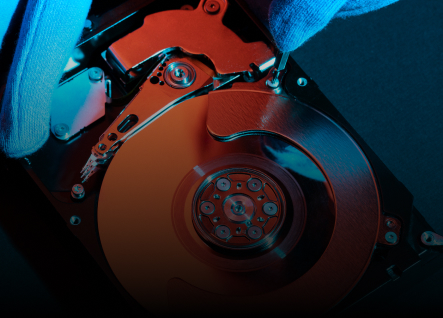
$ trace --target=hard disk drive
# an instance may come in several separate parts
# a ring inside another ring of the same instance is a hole
[[[340,312],[365,306],[365,300],[388,294],[393,281],[400,282],[405,271],[420,271],[422,264],[439,257],[440,238],[413,206],[413,196],[392,174],[319,90],[291,57],[286,69],[278,74],[274,70],[282,58],[265,29],[242,1],[202,0],[198,1],[127,1],[100,15],[90,16],[92,31],[85,30],[54,97],[50,139],[41,151],[22,160],[22,164],[52,203],[68,226],[135,309],[143,314],[167,315],[172,313],[269,314],[283,313],[316,314]]]

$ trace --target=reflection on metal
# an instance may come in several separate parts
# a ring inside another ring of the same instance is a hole
[[[274,56],[273,58],[263,64],[259,66],[259,70],[262,71],[264,71],[268,69],[273,66],[274,66],[276,58]]]
[[[103,71],[97,67],[90,70],[85,70],[70,80],[66,81],[54,91],[51,109],[51,131],[58,139],[67,140],[71,138],[83,129],[105,115],[105,104],[106,100],[105,87],[105,83],[103,79]],[[91,75],[93,80],[90,79]]]
[[[67,64],[64,69],[63,71],[66,72],[70,71],[74,69],[80,65],[80,63],[76,61],[71,57],[69,57]]]
[[[323,174],[313,162],[304,154],[296,148],[291,146],[287,146],[281,149],[273,149],[270,145],[265,145],[265,148],[271,157],[275,158],[276,162],[282,166],[295,172],[305,177],[322,182],[326,181],[326,180]]]

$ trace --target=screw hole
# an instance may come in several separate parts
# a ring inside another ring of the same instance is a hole
[[[117,136],[115,133],[110,133],[107,138],[109,139],[107,140],[113,141],[117,140],[118,137]]]
[[[214,217],[213,220],[214,222],[218,222],[220,219],[220,217]]]
[[[216,194],[212,197],[214,197],[214,199],[220,199],[220,195]]]
[[[261,195],[257,197],[257,201],[258,199],[260,201],[264,199],[266,197],[263,195]]]
[[[160,80],[159,79],[157,76],[153,76],[150,78],[150,82],[153,84],[158,84]]]
[[[236,234],[240,234],[241,233],[241,229],[239,226],[236,230]]]

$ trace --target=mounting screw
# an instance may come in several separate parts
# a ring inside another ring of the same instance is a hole
[[[69,137],[69,126],[63,123],[58,124],[54,125],[53,130],[55,137],[60,140],[67,140]]]
[[[269,79],[266,81],[266,85],[271,88],[274,89],[278,88],[280,84],[279,80],[276,78],[274,79]]]
[[[73,225],[79,225],[81,222],[81,218],[78,216],[74,215],[72,216],[71,216],[70,220],[70,224]]]
[[[253,178],[247,182],[247,186],[250,191],[256,192],[260,190],[262,186],[262,182],[259,179]]]
[[[306,86],[308,82],[306,78],[301,77],[301,79],[300,77],[297,81],[298,86],[302,87]]]
[[[221,191],[226,191],[230,189],[231,185],[230,181],[228,179],[224,178],[220,178],[216,183],[216,187]]]
[[[99,82],[102,80],[103,76],[103,72],[100,68],[96,67],[93,67],[88,70],[88,72],[89,80],[92,82]]]
[[[225,239],[229,237],[230,235],[230,231],[229,227],[228,227],[224,225],[219,225],[221,226],[218,226],[215,232],[216,236],[221,239]]]
[[[204,214],[209,215],[213,213],[215,209],[215,207],[213,203],[208,201],[204,201],[200,206],[200,211]]]
[[[276,204],[272,202],[268,202],[264,204],[262,209],[265,214],[269,216],[272,216],[276,214],[278,210],[278,208]]]
[[[397,235],[393,232],[387,232],[385,236],[386,241],[391,244],[396,244],[398,239]]]
[[[194,68],[189,64],[182,62],[172,62],[167,68],[164,73],[164,79],[168,85],[173,88],[182,89],[191,86],[194,82],[196,77],[196,73]]]
[[[216,14],[219,12],[220,8],[220,4],[216,1],[212,0],[207,0],[204,6],[205,11],[209,14]]]
[[[76,184],[72,187],[71,194],[72,198],[79,200],[83,198],[85,196],[85,192],[84,187],[80,184]]]
[[[248,228],[247,232],[248,236],[252,239],[257,239],[261,237],[262,233],[262,229],[260,227],[256,226],[252,226]]]

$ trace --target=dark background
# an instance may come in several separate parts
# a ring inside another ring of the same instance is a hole
[[[402,0],[383,9],[362,16],[334,20],[321,32],[291,55],[394,174],[414,194],[416,207],[437,232],[443,233],[443,172],[442,168],[443,142],[441,138],[443,97],[442,79],[443,69],[443,1]],[[77,240],[67,231],[63,221],[57,221],[56,213],[35,184],[31,182],[25,172],[16,169],[15,164],[1,159],[0,170],[0,311],[45,313],[49,312],[94,313],[124,313],[127,309],[118,293]],[[406,292],[400,292],[389,308],[384,308],[384,313],[407,314],[443,312],[442,292],[443,270]],[[42,211],[55,216],[49,221],[40,217]]]

